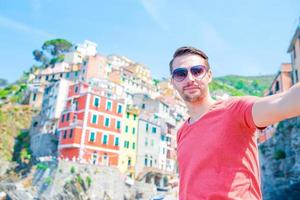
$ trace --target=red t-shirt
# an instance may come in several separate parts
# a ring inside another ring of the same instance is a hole
[[[178,132],[177,138],[178,150],[177,148],[180,181],[179,196],[180,200],[219,200],[223,199],[246,200],[258,200],[262,199],[260,188],[260,176],[259,169],[258,150],[255,135],[256,126],[255,126],[252,115],[252,108],[255,98],[249,97],[239,98],[235,97],[227,100],[220,101],[211,106],[208,112],[204,114],[201,118],[192,124],[185,122]]]

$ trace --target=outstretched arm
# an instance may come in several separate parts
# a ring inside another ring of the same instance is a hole
[[[291,118],[293,117],[300,116],[300,83],[297,83],[286,92],[275,95],[260,98],[254,103],[252,111],[254,121],[257,127],[265,127],[269,125],[274,124],[285,119]]]

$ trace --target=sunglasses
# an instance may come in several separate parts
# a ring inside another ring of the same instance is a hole
[[[192,75],[195,79],[200,80],[204,77],[207,71],[207,67],[202,65],[198,65],[191,67],[189,70]],[[188,69],[186,68],[180,67],[182,68],[178,68],[172,71],[172,77],[175,81],[180,82],[184,80],[188,75]]]

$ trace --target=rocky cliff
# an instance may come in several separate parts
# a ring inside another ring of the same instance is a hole
[[[259,146],[260,152],[261,171],[262,177],[262,189],[264,200],[293,200],[300,199],[300,118],[298,117],[281,122],[278,126],[275,135],[267,141]]]

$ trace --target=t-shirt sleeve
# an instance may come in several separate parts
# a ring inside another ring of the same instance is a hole
[[[257,129],[253,119],[252,110],[254,104],[257,99],[257,97],[242,97],[240,98],[236,98],[233,102],[231,107],[233,116],[236,121],[237,119],[237,121],[242,128],[246,128],[254,130]]]

